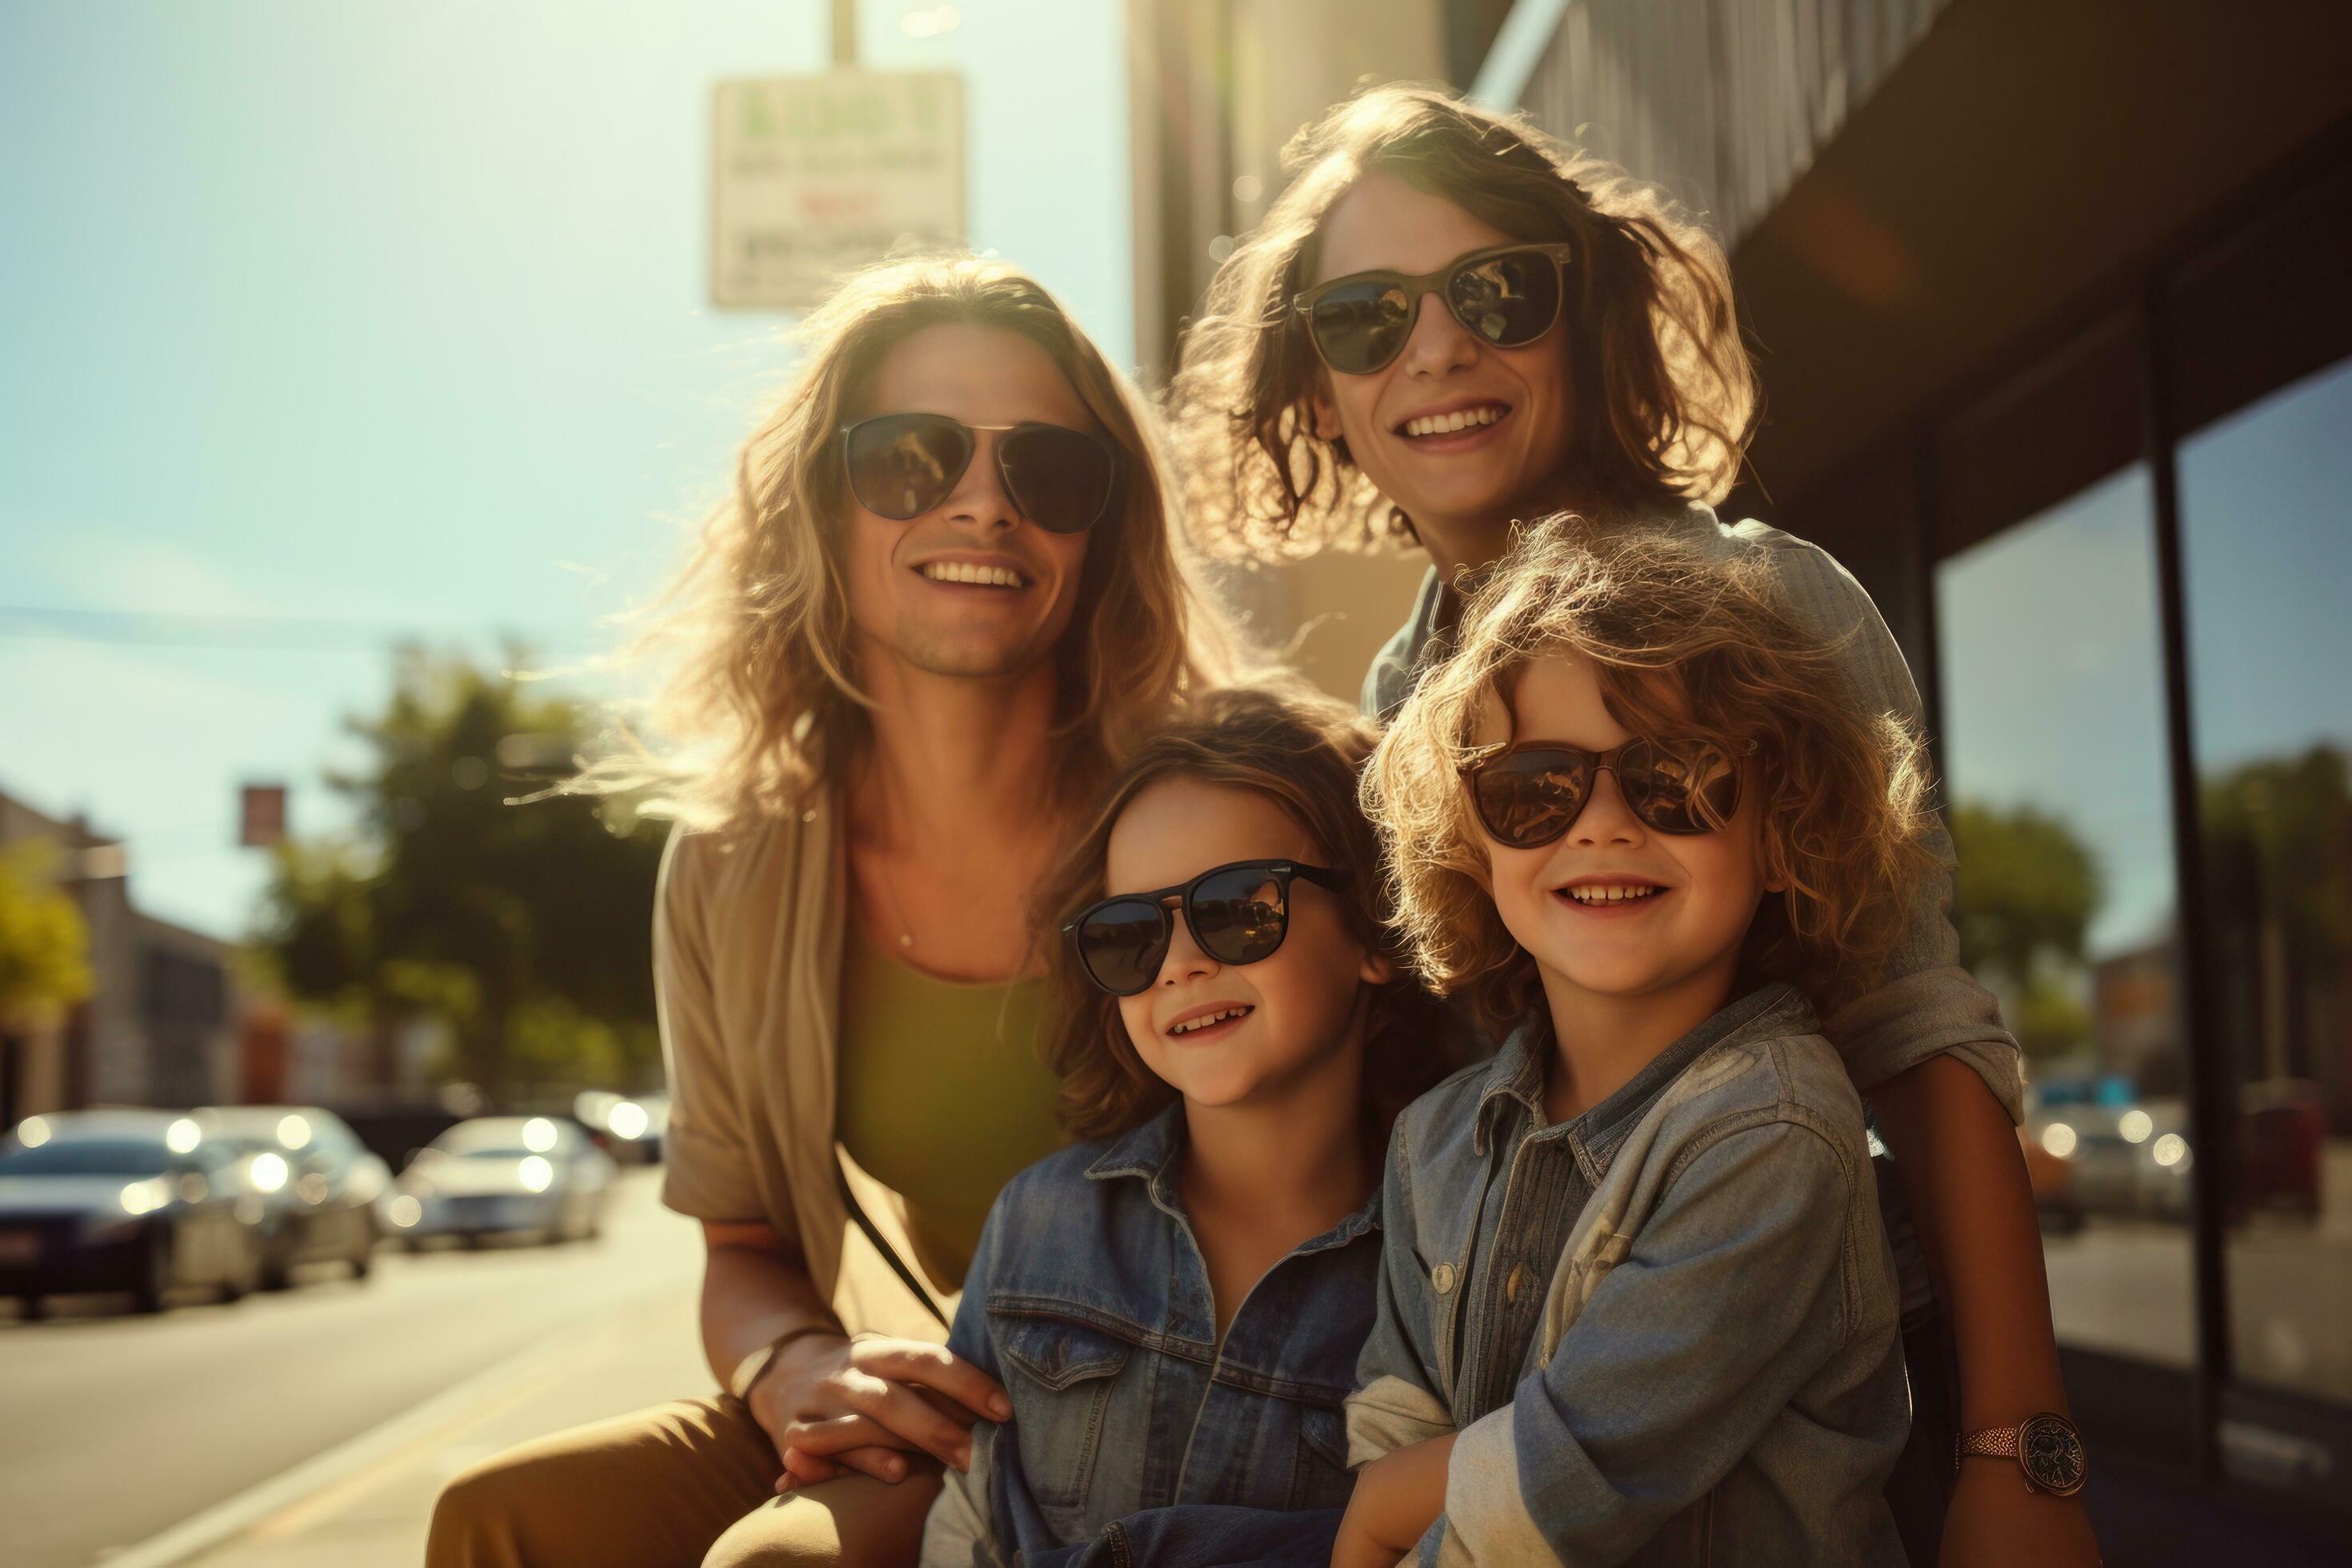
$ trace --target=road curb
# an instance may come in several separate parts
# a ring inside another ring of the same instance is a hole
[[[663,1292],[651,1290],[557,1330],[530,1347],[492,1363],[414,1407],[135,1544],[101,1550],[95,1561],[105,1568],[170,1568],[244,1535],[268,1520],[404,1453],[447,1438],[537,1384],[549,1384],[567,1375],[607,1342],[618,1343],[629,1315]]]

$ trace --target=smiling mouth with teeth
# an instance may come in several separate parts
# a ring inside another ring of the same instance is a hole
[[[1027,580],[1010,568],[953,562],[932,562],[917,568],[919,574],[930,581],[963,584],[999,587],[1018,588],[1027,586]]]
[[[1645,898],[1667,890],[1661,886],[1645,884],[1619,884],[1608,885],[1594,884],[1568,887],[1557,890],[1577,903],[1591,905],[1619,903]]]
[[[1253,1009],[1246,1005],[1235,1005],[1188,1019],[1170,1026],[1167,1032],[1170,1036],[1179,1037],[1203,1029],[1225,1021],[1247,1016]]]
[[[1443,415],[1425,416],[1409,419],[1396,428],[1409,437],[1422,437],[1456,433],[1465,430],[1493,425],[1510,412],[1508,405],[1495,404]]]

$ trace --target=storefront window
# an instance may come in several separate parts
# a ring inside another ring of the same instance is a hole
[[[2028,1117],[2021,1134],[2042,1219],[2055,1326],[2062,1343],[2185,1367],[2195,1355],[2189,1192],[2176,886],[2150,479],[2137,463],[1944,559],[1935,574],[1946,794],[1959,863],[1956,915],[1964,961],[1998,995],[2028,1058]]]
[[[2237,1377],[2352,1405],[2352,360],[2289,386],[2182,441],[2178,448],[2192,701],[2206,887],[2207,978],[2220,1052],[2235,1089],[2235,1141],[2224,1199],[2229,1320]]]

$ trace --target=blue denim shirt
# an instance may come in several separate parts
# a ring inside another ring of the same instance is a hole
[[[1423,1564],[1738,1561],[1774,1563],[1901,1563],[1903,1553],[1883,1491],[1910,1423],[1892,1259],[1880,1219],[1860,1100],[1800,992],[1776,984],[1736,1002],[1669,1047],[1609,1099],[1566,1123],[1546,1124],[1542,1089],[1552,1043],[1547,1019],[1521,1027],[1491,1062],[1460,1072],[1407,1109],[1392,1137],[1382,1201],[1386,1246],[1379,1316],[1348,1411],[1351,1461],[1360,1464],[1419,1439],[1459,1431],[1449,1465],[1444,1512],[1421,1543]]]
[[[1373,1317],[1380,1267],[1377,1194],[1333,1229],[1299,1246],[1266,1272],[1240,1303],[1220,1344],[1209,1279],[1177,1190],[1184,1124],[1177,1106],[1118,1139],[1064,1150],[1018,1173],[995,1200],[967,1276],[949,1348],[1003,1383],[1014,1407],[1009,1423],[976,1426],[970,1475],[950,1475],[928,1526],[922,1561],[929,1568],[1022,1560],[1033,1568],[1072,1563],[1324,1562],[1349,1488],[1342,1406]]]

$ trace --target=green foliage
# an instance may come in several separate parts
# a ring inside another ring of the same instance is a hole
[[[1958,859],[1955,916],[1962,965],[1980,973],[1995,973],[2013,984],[2016,994],[2009,1022],[2027,1055],[2040,1059],[2063,1056],[2091,1042],[2093,1020],[2068,987],[2084,965],[2086,930],[2105,894],[2095,858],[2063,820],[2024,805],[2009,811],[1959,803],[1948,815]]]
[[[45,840],[36,840],[0,849],[0,1025],[42,1022],[91,994],[86,929],[74,901],[53,883],[56,847]]]
[[[506,675],[410,650],[399,657],[394,694],[382,715],[349,722],[370,753],[369,766],[330,782],[358,803],[362,827],[352,839],[288,846],[278,854],[266,907],[262,939],[289,992],[308,1001],[361,1008],[377,1021],[425,1013],[448,1024],[457,1047],[448,1068],[501,1100],[522,1081],[554,1087],[599,1082],[624,1087],[656,1057],[647,937],[660,833],[619,805],[562,796],[531,799],[569,772],[592,722],[577,705]]]
[[[2215,885],[2209,890],[2229,907],[2246,909],[2275,921],[2293,952],[2337,965],[2352,944],[2352,787],[2347,787],[2347,758],[2342,750],[2322,744],[2297,756],[2260,759],[2204,783],[2201,800],[2206,847]]]

